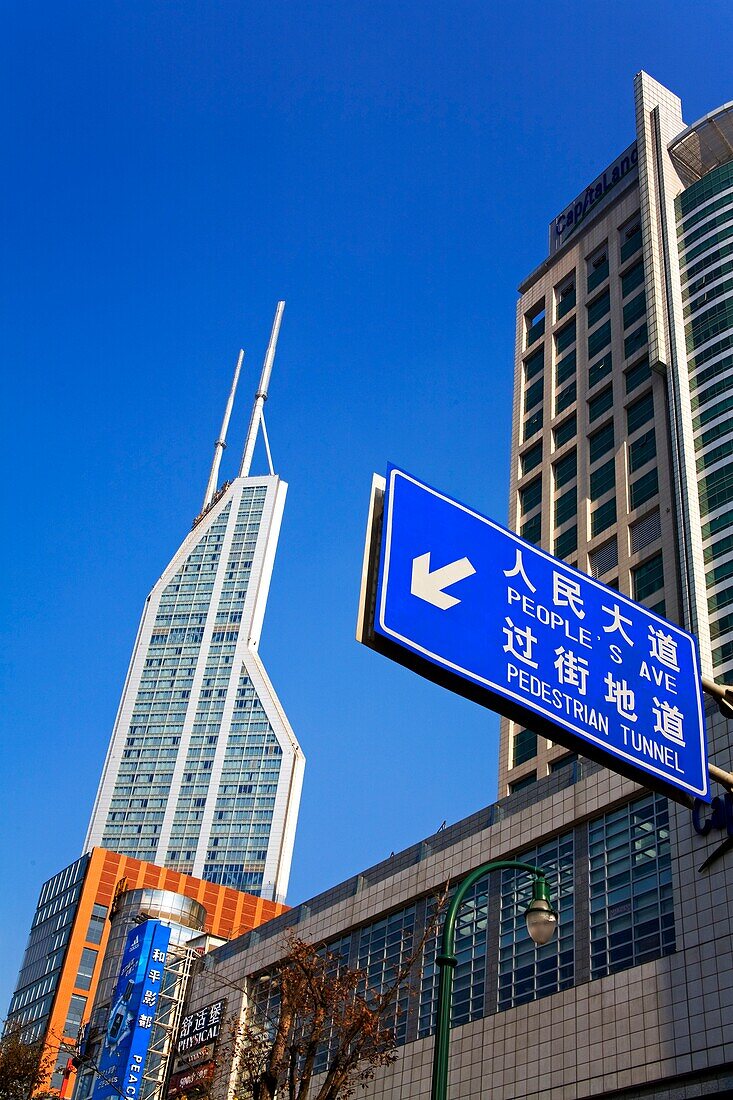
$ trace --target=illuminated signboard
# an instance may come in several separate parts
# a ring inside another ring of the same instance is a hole
[[[104,1044],[99,1057],[93,1100],[137,1100],[140,1088],[159,996],[170,938],[170,928],[156,920],[148,920],[130,929],[128,934],[120,971],[108,1019]]]

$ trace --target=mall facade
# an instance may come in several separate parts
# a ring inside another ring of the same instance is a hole
[[[733,941],[729,890],[733,800],[716,787],[714,809],[684,806],[549,742],[535,731],[502,720],[499,801],[212,952],[192,982],[188,1012],[204,1008],[225,991],[235,1016],[268,997],[267,971],[280,958],[287,930],[327,946],[379,985],[407,955],[429,921],[435,894],[489,860],[518,859],[546,870],[560,919],[554,940],[536,949],[523,926],[532,883],[520,872],[505,868],[476,883],[461,913],[457,931],[449,1096],[563,1100],[598,1095],[674,1099],[733,1093]],[[551,221],[548,257],[522,282],[518,307],[509,514],[511,526],[527,539],[697,634],[704,674],[724,683],[733,673],[733,224],[733,103],[686,127],[679,99],[642,72],[635,78],[636,138]],[[429,1096],[436,1003],[436,942],[431,937],[419,972],[394,1007],[400,1054],[393,1066],[378,1070],[365,1095],[383,1100]],[[729,771],[731,733],[727,720],[709,705],[707,718],[710,761]],[[216,1099],[236,1093],[236,1068],[224,1065],[215,1082]]]

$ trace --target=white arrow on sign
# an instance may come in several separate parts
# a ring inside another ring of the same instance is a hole
[[[438,568],[431,572],[430,567],[431,554],[428,552],[413,559],[411,583],[411,594],[441,609],[446,610],[462,601],[444,592],[443,590],[475,573],[475,569],[467,557],[462,558]]]

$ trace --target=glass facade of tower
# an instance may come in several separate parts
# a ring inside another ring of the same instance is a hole
[[[87,842],[237,889],[275,899],[284,897],[302,769],[302,756],[255,651],[271,569],[284,488],[278,478],[237,478],[194,529],[151,594],[143,618]]]
[[[677,197],[678,235],[695,446],[713,661],[716,673],[723,676],[733,668],[733,444],[733,234],[733,162],[715,168]]]

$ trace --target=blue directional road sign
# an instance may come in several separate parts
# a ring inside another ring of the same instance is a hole
[[[700,668],[695,638],[653,612],[542,551],[496,523],[394,466],[389,466],[385,493],[379,572],[373,630],[378,637],[412,655],[411,665],[442,669],[440,681],[527,725],[533,723],[560,743],[568,744],[622,772],[680,799],[680,794],[709,801],[706,745]]]

